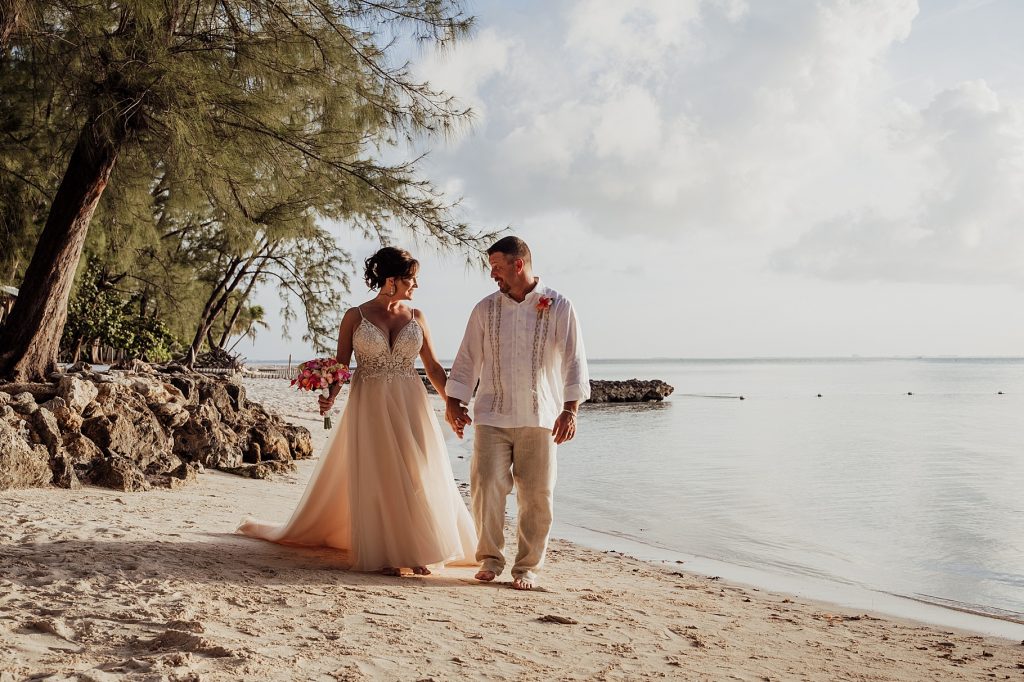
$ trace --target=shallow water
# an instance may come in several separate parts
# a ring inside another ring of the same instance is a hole
[[[743,580],[786,589],[793,584],[847,587],[845,602],[872,608],[854,595],[894,594],[1024,622],[1024,369],[1024,359],[623,361],[591,363],[594,379],[660,378],[675,386],[676,394],[660,405],[587,406],[581,413],[578,439],[559,450],[559,478],[556,493],[556,534],[667,560],[680,556],[693,568]],[[456,472],[464,475],[472,441],[449,440]]]

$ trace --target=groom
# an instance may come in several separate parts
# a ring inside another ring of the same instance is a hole
[[[472,510],[479,534],[476,557],[483,564],[475,578],[489,583],[502,573],[505,566],[503,529],[506,499],[515,483],[518,509],[518,547],[512,572],[514,589],[529,590],[538,585],[537,572],[543,564],[553,513],[553,489],[556,477],[556,446],[575,437],[578,405],[590,396],[589,375],[579,326],[571,301],[541,283],[532,273],[530,249],[523,240],[509,235],[487,249],[491,273],[499,291],[481,300],[471,313],[466,332],[447,382],[446,420],[461,439],[466,426],[475,422],[474,451],[471,464]],[[480,380],[471,420],[467,407]]]

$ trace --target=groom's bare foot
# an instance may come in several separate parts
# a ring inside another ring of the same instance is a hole
[[[524,591],[532,590],[535,586],[535,582],[531,579],[525,576],[519,576],[514,579],[512,583],[513,589]]]
[[[382,575],[388,576],[399,577],[401,576],[401,569],[394,567],[385,567],[380,570]]]
[[[415,575],[419,575],[423,576],[432,574],[431,572],[427,567],[423,566],[417,566],[412,568],[412,570]]]
[[[496,577],[496,573],[494,571],[486,570],[480,570],[475,574],[475,579],[482,582],[489,582],[493,581]]]

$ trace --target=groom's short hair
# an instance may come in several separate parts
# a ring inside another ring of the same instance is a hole
[[[514,236],[507,236],[494,243],[492,246],[487,249],[487,254],[501,253],[509,257],[522,259],[528,265],[532,265],[532,258],[530,250],[526,242],[519,238]]]

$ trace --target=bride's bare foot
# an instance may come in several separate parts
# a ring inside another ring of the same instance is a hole
[[[401,569],[393,567],[385,567],[380,570],[382,575],[388,576],[399,577],[401,576]]]
[[[432,574],[431,572],[427,567],[423,566],[417,566],[412,568],[412,570],[415,575],[419,575],[423,576]]]
[[[532,590],[535,586],[535,582],[531,579],[525,576],[519,576],[514,579],[512,583],[513,589],[520,590]]]
[[[486,570],[480,570],[475,574],[475,579],[482,582],[489,582],[493,581],[496,577],[496,573],[494,571]]]

